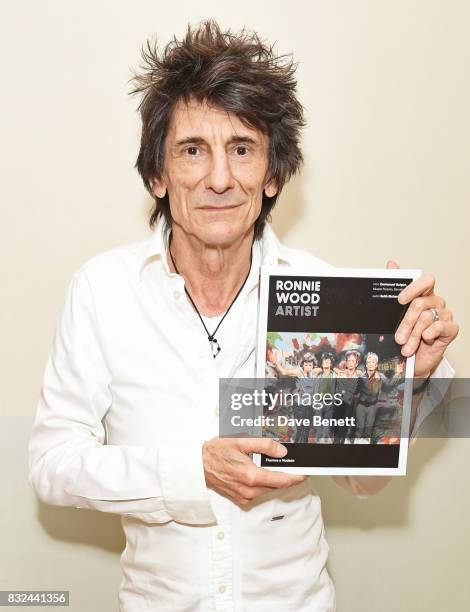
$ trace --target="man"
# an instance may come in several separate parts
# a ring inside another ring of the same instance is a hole
[[[282,366],[278,361],[273,351],[271,351],[268,355],[269,364],[273,366],[278,375],[298,378],[300,380],[306,380],[314,378],[314,373],[317,363],[315,356],[312,352],[308,351],[302,352],[300,359],[300,364],[297,366],[287,368]]]
[[[333,396],[336,391],[336,374],[334,368],[335,362],[335,358],[334,354],[330,352],[326,352],[321,355],[320,360],[320,367],[315,369],[314,373],[318,380],[318,391],[323,395],[327,394]],[[316,442],[321,444],[328,443],[332,443],[333,439],[330,435],[330,425],[320,424],[316,429]],[[332,418],[334,410],[334,405],[324,405],[321,409],[321,413],[322,423],[325,418],[328,422]]]
[[[382,392],[391,390],[403,381],[402,375],[404,368],[404,363],[400,361],[396,363],[395,372],[394,376],[389,380],[382,372],[378,372],[379,359],[377,354],[373,352],[368,352],[365,358],[365,374],[358,379],[358,384],[357,391],[359,396],[356,408],[356,441],[366,439],[366,441],[371,442],[378,409],[378,400]]]
[[[298,144],[303,119],[302,108],[295,95],[294,68],[251,33],[221,32],[215,23],[207,23],[169,44],[162,54],[149,45],[143,56],[146,63],[135,88],[141,93],[142,137],[137,166],[156,203],[151,220],[159,222],[150,240],[110,251],[87,261],[73,277],[49,361],[30,442],[30,480],[43,502],[120,513],[127,543],[121,558],[123,576],[119,598],[122,612],[242,610],[254,612],[273,608],[301,611],[334,610],[334,590],[326,569],[327,551],[319,499],[306,478],[255,467],[249,455],[254,451],[282,457],[287,449],[273,440],[218,438],[218,377],[254,377],[255,343],[259,268],[261,264],[328,266],[311,255],[282,246],[265,223],[283,185],[298,169],[302,158]],[[425,378],[436,371],[447,345],[458,330],[442,299],[434,294],[434,279],[426,275],[403,290],[400,301],[412,304],[397,333],[405,355],[416,354],[416,374]],[[337,478],[337,482],[357,494],[371,494],[385,485],[387,478]]]
[[[342,370],[337,368],[335,371],[337,375],[336,390],[342,394],[342,404],[335,409],[334,418],[346,418],[355,416],[354,405],[354,398],[358,383],[358,377],[363,376],[363,371],[358,368],[360,360],[360,353],[356,350],[348,350],[345,354],[344,358],[346,367]],[[346,439],[350,441],[349,434],[354,438],[355,426],[338,426],[335,430],[335,443],[345,443]]]
[[[278,374],[286,376],[298,378],[297,393],[304,397],[306,393],[312,396],[318,391],[318,383],[316,375],[314,375],[314,369],[317,363],[315,356],[312,352],[307,351],[302,354],[300,367],[286,368],[282,367],[276,359],[273,353],[270,354],[271,362]],[[294,406],[294,418],[303,420],[308,419],[308,425],[303,422],[297,426],[294,441],[296,443],[307,443],[309,438],[309,432],[311,427],[313,412],[312,406],[298,401]]]

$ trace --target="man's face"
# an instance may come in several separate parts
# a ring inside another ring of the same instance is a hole
[[[331,368],[331,359],[329,358],[327,358],[322,361],[322,366],[324,370],[330,370]]]
[[[309,361],[305,361],[303,364],[303,369],[305,374],[307,374],[313,370],[313,362]]]
[[[378,364],[377,360],[373,357],[372,358],[368,358],[366,361],[366,368],[368,372],[373,373],[376,369],[377,371]]]
[[[350,355],[347,357],[346,364],[347,369],[352,370],[354,370],[357,366],[357,361],[355,356],[354,355]]]
[[[268,137],[260,131],[245,126],[238,117],[219,108],[192,100],[187,105],[181,102],[177,104],[173,113],[165,143],[165,159],[162,180],[154,180],[153,191],[159,197],[163,197],[168,190],[172,219],[185,233],[213,246],[226,246],[243,235],[253,226],[261,210],[263,191],[270,197],[276,195],[277,187],[267,181],[268,159]]]

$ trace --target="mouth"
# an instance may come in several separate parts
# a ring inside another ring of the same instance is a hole
[[[204,205],[199,207],[201,210],[205,210],[211,212],[222,212],[234,209],[242,205],[240,204],[229,204],[227,205],[222,205],[224,206],[216,205]]]

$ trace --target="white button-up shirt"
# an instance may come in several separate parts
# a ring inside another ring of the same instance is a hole
[[[312,490],[312,477],[294,487],[267,493],[243,509],[206,487],[201,454],[202,442],[218,435],[218,377],[254,377],[259,268],[262,263],[326,268],[330,266],[309,254],[282,246],[268,225],[254,246],[252,270],[245,286],[216,334],[222,350],[214,360],[206,333],[185,294],[183,277],[168,270],[165,223],[161,219],[150,239],[101,254],[84,263],[72,279],[45,372],[44,383],[29,444],[30,481],[41,500],[50,504],[88,508],[120,514],[127,544],[121,558],[123,576],[119,597],[121,612],[165,611],[210,611],[263,612],[276,608],[283,611],[329,611],[335,609],[334,589],[326,568],[328,545],[325,539],[319,497]],[[344,477],[341,484],[360,494],[359,479]],[[424,403],[422,418],[433,407]]]

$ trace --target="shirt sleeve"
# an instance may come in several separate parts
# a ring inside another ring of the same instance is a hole
[[[43,502],[55,505],[92,509],[124,515],[130,515],[157,522],[179,521],[194,524],[208,524],[215,521],[205,481],[202,459],[202,444],[185,445],[184,449],[169,447],[106,444],[106,433],[102,420],[112,403],[110,387],[111,378],[100,345],[92,292],[84,271],[78,271],[70,284],[45,371],[42,389],[28,445],[29,459],[29,482]]]

